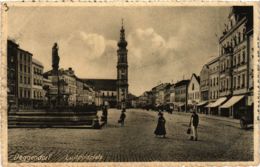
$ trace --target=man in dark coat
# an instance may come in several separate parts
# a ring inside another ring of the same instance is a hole
[[[199,122],[199,117],[198,115],[194,110],[191,116],[190,124],[192,131],[190,139],[191,140],[195,139],[193,140],[197,141],[198,139],[198,134],[197,129]]]
[[[121,123],[122,128],[124,125],[124,121],[126,117],[125,112],[126,111],[122,110],[119,121],[119,123]]]
[[[163,118],[163,113],[161,112],[160,111],[158,115],[159,115],[157,126],[154,132],[155,135],[158,136],[163,136],[165,139],[166,135],[165,137],[166,133],[165,125],[166,121],[164,117]]]
[[[103,113],[102,112],[102,117],[105,124],[107,124],[107,123],[108,109],[106,105],[104,105],[102,109]]]

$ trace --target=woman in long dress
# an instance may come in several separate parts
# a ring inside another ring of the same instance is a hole
[[[157,126],[154,132],[155,135],[158,136],[163,136],[165,139],[166,135],[165,137],[166,133],[165,125],[166,121],[164,117],[163,118],[163,113],[159,112],[158,116],[159,115]]]

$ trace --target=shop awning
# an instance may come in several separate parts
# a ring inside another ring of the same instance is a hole
[[[242,96],[235,96],[231,97],[228,101],[221,106],[219,107],[222,108],[229,108],[241,100],[244,96],[245,95],[240,95]]]
[[[216,101],[207,105],[206,107],[212,108],[220,106],[223,102],[225,102],[227,98],[225,97],[221,97],[223,98],[220,98]]]
[[[185,105],[185,103],[180,103],[179,106],[181,107]]]
[[[212,102],[210,103],[204,107],[209,107],[215,102]]]
[[[177,102],[173,104],[179,107],[181,107],[185,105],[185,103]]]
[[[208,101],[203,101],[199,103],[198,102],[197,106],[202,106],[208,103]]]

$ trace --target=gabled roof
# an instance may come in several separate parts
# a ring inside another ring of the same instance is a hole
[[[198,76],[194,73],[193,73],[190,80],[192,80],[193,77],[196,79],[199,84],[200,84],[200,77]]]
[[[116,91],[117,85],[117,80],[115,79],[81,79],[83,82],[89,85],[95,89],[95,90],[102,91],[100,90],[107,91]]]

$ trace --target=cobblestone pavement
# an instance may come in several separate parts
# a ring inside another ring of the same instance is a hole
[[[154,136],[153,132],[157,122],[157,113],[152,111],[148,111],[133,109],[127,109],[125,127],[120,127],[117,122],[120,115],[120,110],[110,109],[108,119],[108,125],[99,130],[87,129],[51,128],[42,129],[38,128],[8,129],[9,142],[8,147],[8,158],[10,162],[47,162],[89,162],[98,161],[105,162],[146,161],[253,161],[253,130],[240,130],[237,125],[225,121],[202,118],[200,120],[200,124],[198,129],[199,137],[199,141],[189,141],[186,132],[190,117],[187,115],[165,113],[166,122],[167,138],[158,138]]]

